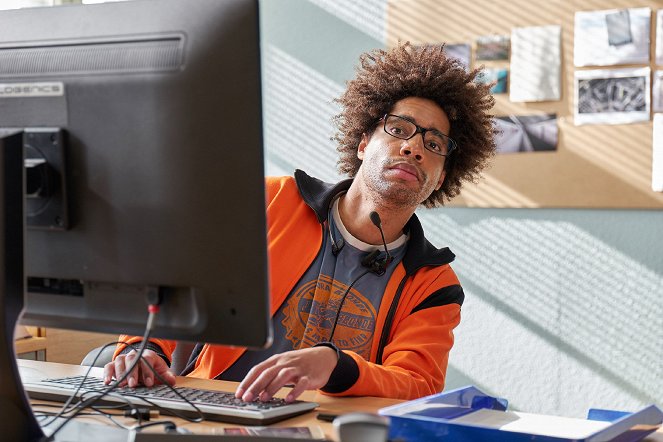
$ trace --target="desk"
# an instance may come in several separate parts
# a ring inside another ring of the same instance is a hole
[[[326,396],[313,391],[307,391],[301,395],[300,399],[318,403],[319,407],[314,411],[282,421],[272,425],[278,427],[319,427],[328,439],[333,439],[333,429],[331,423],[316,420],[317,412],[340,414],[357,411],[364,412],[375,412],[379,409],[400,402],[399,400],[369,397],[339,398]],[[18,360],[18,365],[25,380],[33,378],[72,376],[84,374],[87,368],[82,366],[27,360]],[[223,381],[217,381],[184,377],[177,377],[177,385],[202,389],[234,391],[238,383]],[[186,428],[195,433],[206,434],[214,434],[216,429],[224,427],[237,427],[237,424],[225,424],[217,422],[206,421],[202,423],[190,423],[167,415],[166,419],[175,421],[179,427]],[[90,375],[102,377],[102,368],[93,368]],[[92,419],[102,423],[108,423],[107,419],[99,417],[86,418],[83,419]],[[35,403],[43,403],[43,401],[35,401]],[[136,421],[127,421],[133,423]]]
[[[38,327],[23,327],[23,331],[29,336],[23,336],[15,340],[15,353],[18,355],[23,355],[31,353],[35,354],[34,359],[41,360],[46,360],[47,340],[45,329]]]
[[[398,400],[370,397],[339,398],[326,396],[312,391],[307,391],[299,398],[303,400],[315,402],[321,405],[317,409],[311,412],[285,420],[273,425],[277,427],[319,427],[328,439],[333,439],[333,424],[317,420],[316,416],[318,412],[341,414],[351,412],[375,412],[380,408],[402,402]],[[84,374],[87,368],[76,365],[72,365],[37,361],[19,360],[18,364],[25,379],[33,377],[39,378],[69,376]],[[176,385],[213,390],[234,391],[237,383],[233,382],[208,380],[184,377],[178,377]],[[166,416],[167,419],[175,421],[177,425],[199,434],[214,434],[218,428],[233,426],[237,424],[225,424],[217,422],[189,423],[183,420]],[[663,442],[663,427],[644,440],[647,442]],[[93,368],[91,374],[98,377],[102,376],[102,368]],[[105,418],[97,417],[80,419],[92,419],[104,423],[109,423]],[[136,421],[126,421],[131,424]]]

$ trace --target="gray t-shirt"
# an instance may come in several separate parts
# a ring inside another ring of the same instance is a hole
[[[384,246],[367,244],[352,236],[342,224],[338,210],[338,197],[331,207],[331,214],[323,236],[323,243],[319,254],[294,288],[273,318],[274,332],[274,344],[268,349],[246,351],[219,379],[240,381],[253,366],[275,354],[297,349],[310,347],[318,343],[332,341],[340,350],[351,350],[368,360],[371,350],[377,315],[386,286],[394,269],[404,256],[408,238],[405,234],[386,246],[393,259],[382,276],[375,274],[362,265],[362,261],[367,254],[376,249],[380,250],[379,258],[384,258]],[[331,234],[337,246],[344,243],[337,255],[333,254]],[[336,325],[331,337],[335,321]]]

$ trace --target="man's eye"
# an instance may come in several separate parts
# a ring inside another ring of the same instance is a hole
[[[392,126],[390,129],[390,133],[397,135],[401,135],[404,132],[402,128],[396,126]]]
[[[428,143],[428,147],[429,149],[437,152],[441,151],[441,146],[436,142],[431,142],[433,141],[429,142]]]

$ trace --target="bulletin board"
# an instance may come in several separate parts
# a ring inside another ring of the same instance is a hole
[[[577,11],[651,7],[650,64],[598,67],[590,69],[615,69],[633,67],[650,67],[652,72],[663,67],[655,63],[656,11],[663,6],[659,0],[628,1],[576,0],[475,0],[468,2],[453,0],[387,0],[387,46],[392,47],[400,41],[409,41],[414,44],[467,43],[471,45],[470,67],[509,67],[509,61],[476,61],[476,38],[488,35],[511,35],[512,28],[553,25],[561,25],[561,99],[557,101],[511,102],[508,94],[494,94],[496,102],[493,112],[495,116],[516,115],[557,114],[558,147],[553,151],[496,155],[478,184],[467,183],[458,197],[448,204],[452,206],[521,208],[530,207],[663,209],[663,192],[652,191],[652,120],[629,124],[591,124],[578,126],[574,124],[574,71],[588,68],[574,66],[574,18]]]

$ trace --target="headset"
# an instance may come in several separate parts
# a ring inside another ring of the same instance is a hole
[[[368,268],[353,280],[346,290],[341,299],[335,318],[328,341],[331,344],[341,311],[346,298],[354,284],[359,281],[362,277],[371,272],[379,276],[385,275],[387,266],[394,260],[389,252],[381,225],[381,220],[378,212],[372,211],[369,216],[372,223],[379,229],[383,243],[384,249],[384,256],[378,248],[370,252],[361,260],[361,266]],[[329,233],[332,245],[332,252],[335,257],[345,245],[345,241],[342,238],[337,244],[334,240],[330,224],[328,221]]]
[[[381,235],[384,249],[384,255],[381,255],[381,251],[377,249],[370,252],[362,258],[361,262],[362,266],[368,268],[370,272],[377,274],[379,276],[383,275],[386,271],[386,267],[393,261],[393,257],[389,253],[381,225],[381,219],[379,215],[376,211],[372,211],[369,216],[371,221],[378,229]],[[338,254],[345,245],[345,240],[341,237],[337,242],[334,238],[331,227],[331,224],[328,220],[328,230],[332,248],[332,255],[337,256]]]

